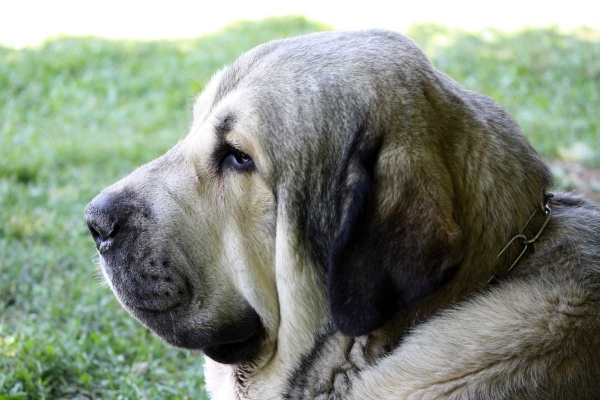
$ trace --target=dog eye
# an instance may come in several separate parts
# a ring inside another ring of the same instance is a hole
[[[232,147],[227,153],[222,162],[223,167],[229,167],[239,171],[248,171],[254,167],[254,162],[250,156]]]

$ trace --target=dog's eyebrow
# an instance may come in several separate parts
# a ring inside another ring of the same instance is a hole
[[[229,132],[231,131],[235,122],[235,116],[231,112],[227,112],[217,118],[215,125],[215,131],[218,137],[221,139]]]

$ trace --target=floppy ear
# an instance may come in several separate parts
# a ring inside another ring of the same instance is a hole
[[[438,289],[451,279],[457,269],[461,258],[459,229],[452,216],[452,202],[449,175],[443,164],[416,159],[406,160],[396,148],[388,152],[382,145],[367,145],[356,148],[349,158],[342,185],[340,222],[328,257],[328,299],[334,322],[342,333],[353,337],[366,334],[382,326],[399,311],[413,305]]]

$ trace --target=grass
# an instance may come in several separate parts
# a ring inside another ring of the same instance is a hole
[[[0,398],[205,398],[203,390],[202,359],[199,354],[179,351],[164,344],[122,311],[108,289],[97,286],[92,258],[95,251],[82,220],[83,206],[102,188],[165,151],[184,135],[188,127],[191,101],[215,70],[234,59],[242,52],[264,41],[324,29],[323,25],[300,18],[286,18],[236,24],[218,33],[197,39],[165,42],[110,41],[94,38],[58,38],[36,49],[18,50],[0,49],[0,255]]]
[[[94,247],[82,219],[83,207],[99,190],[165,151],[187,132],[191,100],[215,70],[255,45],[271,39],[327,29],[324,25],[296,17],[238,23],[212,35],[190,40],[143,42],[106,40],[95,38],[57,38],[35,49],[0,49],[0,399],[75,398],[204,398],[201,355],[168,347],[125,313],[107,288],[100,287],[94,277]],[[491,30],[475,34],[428,25],[415,27],[408,33],[421,44],[437,66],[468,87],[491,95],[514,115],[534,145],[545,157],[558,157],[579,142],[596,153],[584,160],[590,166],[599,166],[600,119],[600,31],[585,30],[567,35],[553,29],[527,30],[508,35]]]
[[[538,151],[548,158],[561,157],[580,162],[592,167],[600,167],[600,64],[600,31],[589,29],[580,29],[574,34],[566,35],[554,29],[527,29],[509,35],[492,29],[474,34],[437,26],[428,25],[415,27],[408,33],[421,45],[437,67],[470,89],[489,95],[505,107],[521,126],[523,131]]]

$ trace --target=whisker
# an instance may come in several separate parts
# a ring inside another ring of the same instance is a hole
[[[179,72],[181,75],[187,78],[197,86],[200,91],[202,90],[202,86],[196,81],[186,74],[182,72]]]
[[[105,288],[110,286],[106,279],[106,278],[102,270],[101,262],[101,258],[100,253],[96,251],[91,257],[91,262],[95,265],[95,269],[93,273],[93,277],[97,282],[97,287]]]
[[[94,272],[93,275],[97,282],[97,287],[106,288],[104,287],[109,287],[109,283],[107,281],[105,276],[102,271],[100,267],[98,266]]]
[[[174,335],[173,339],[177,338],[176,337],[176,328],[173,316],[171,311],[169,311],[170,316],[172,321],[173,327],[173,335]]]

